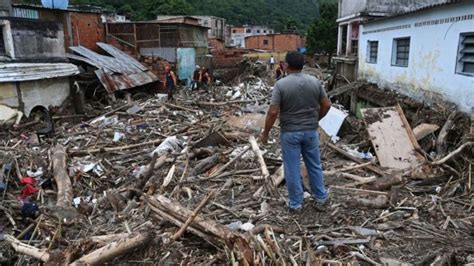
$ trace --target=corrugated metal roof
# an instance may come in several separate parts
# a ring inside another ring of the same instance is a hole
[[[78,55],[70,54],[67,55],[70,59],[82,61],[97,68],[98,69],[94,72],[106,90],[110,93],[120,90],[128,89],[159,81],[158,77],[150,71],[137,60],[124,52],[108,44],[102,43],[97,43],[97,45],[112,56],[106,56],[98,54],[82,46],[70,47],[70,49]]]
[[[27,81],[38,80],[70,76],[74,75],[79,74],[79,69],[75,65],[67,63],[10,63],[6,64],[0,64],[0,82],[6,82]]]

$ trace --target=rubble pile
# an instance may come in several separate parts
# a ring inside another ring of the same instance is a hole
[[[344,132],[336,144],[329,137],[321,139],[323,166],[333,202],[323,211],[306,206],[301,214],[289,214],[286,205],[286,192],[277,130],[273,130],[273,139],[266,147],[257,142],[259,129],[263,126],[263,107],[269,103],[270,88],[262,78],[248,76],[234,87],[222,86],[212,88],[206,93],[181,91],[174,103],[165,102],[166,96],[161,95],[128,103],[119,101],[101,115],[79,123],[63,119],[56,122],[55,138],[38,141],[32,127],[10,129],[0,141],[0,246],[0,262],[24,264],[43,262],[47,264],[153,263],[174,264],[301,264],[314,265],[371,264],[375,265],[406,262],[418,264],[472,263],[474,259],[472,167],[472,136],[467,125],[472,122],[462,116],[449,116],[440,128],[426,132],[425,127],[414,131],[420,139],[437,136],[437,142],[429,147],[412,145],[419,154],[407,168],[395,169],[381,166],[382,156],[391,157],[380,145],[374,152],[370,144],[376,131],[368,130],[369,137],[361,141],[350,136],[360,135],[347,129],[354,121],[367,127],[399,116],[409,135],[413,135],[401,109],[382,109],[380,117],[370,118],[367,113],[362,122],[354,118],[345,120]],[[452,135],[461,133],[465,136],[452,142]],[[306,188],[308,180],[302,165],[302,174]],[[354,152],[361,147],[366,150]]]

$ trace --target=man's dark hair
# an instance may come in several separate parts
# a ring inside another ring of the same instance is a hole
[[[285,60],[288,65],[289,68],[295,70],[302,70],[305,62],[303,54],[300,53],[296,51],[292,51],[287,53]]]

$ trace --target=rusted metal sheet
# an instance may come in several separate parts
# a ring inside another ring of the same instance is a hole
[[[138,61],[122,51],[108,44],[102,43],[97,43],[97,45],[111,56],[106,56],[98,54],[84,47],[78,46],[69,48],[78,55],[68,54],[68,58],[84,62],[97,68],[95,73],[101,83],[108,92],[112,93],[118,90],[123,90],[132,88],[159,81],[158,77],[150,71]]]
[[[12,63],[10,64],[0,64],[0,82],[30,81],[35,80],[49,79],[54,78],[71,76],[74,75],[79,74],[79,69],[75,65],[67,63]]]

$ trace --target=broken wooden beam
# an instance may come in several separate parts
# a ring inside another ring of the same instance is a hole
[[[57,185],[58,190],[56,206],[64,208],[71,208],[72,203],[73,199],[73,195],[72,184],[67,172],[67,168],[66,161],[67,157],[66,148],[58,143],[53,149],[52,154],[53,167],[54,179]]]
[[[152,234],[149,232],[140,233],[130,234],[127,238],[123,238],[106,245],[82,257],[70,264],[71,266],[86,265],[92,265],[101,264],[112,259],[116,257],[127,253],[138,247],[143,245],[148,242],[151,238]]]

